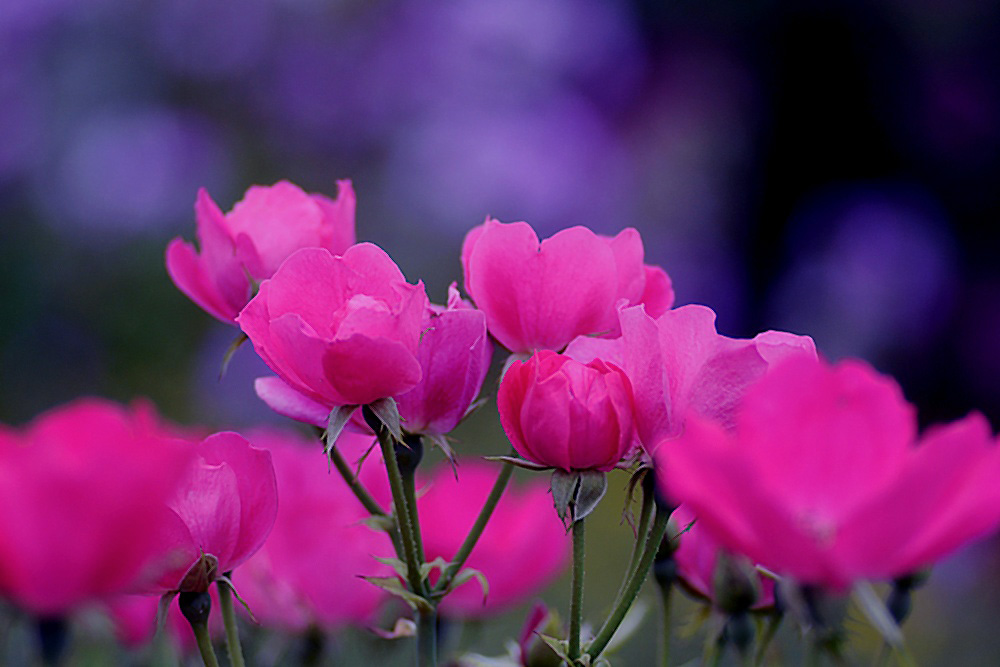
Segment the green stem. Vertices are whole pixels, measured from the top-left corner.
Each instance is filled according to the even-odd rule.
[[[654,493],[643,483],[643,496],[639,520],[636,527],[636,536],[631,555],[624,577],[617,593],[612,608],[619,603],[634,572],[644,548],[653,515]]]
[[[351,491],[370,515],[377,517],[389,517],[388,513],[368,491],[356,476],[350,466],[340,453],[338,449],[335,447],[330,450],[329,458]],[[387,530],[397,556],[402,559],[405,557],[398,529],[393,527]]]
[[[190,623],[195,636],[197,645],[205,667],[219,667],[219,663],[214,651],[207,625],[207,623]]]
[[[672,585],[668,584],[659,586],[662,611],[662,626],[660,634],[660,663],[661,667],[668,667],[670,661],[671,619],[671,593],[673,589]]]
[[[650,569],[668,526],[669,512],[658,509],[641,557],[637,567],[630,578],[621,598],[588,648],[587,652],[593,664],[610,641],[623,620],[628,610],[633,604]]]
[[[415,543],[412,521],[412,514],[409,510],[402,477],[395,454],[393,438],[386,428],[380,428],[378,434],[378,438],[387,470],[395,511],[397,524],[403,548],[402,557],[407,567],[407,580],[412,591],[417,595],[421,595],[425,593],[420,571],[421,564]]]
[[[476,520],[458,551],[434,587],[432,594],[437,594],[446,590],[470,555],[489,520],[513,473],[513,465],[504,463],[495,483]]]
[[[777,631],[782,619],[782,615],[774,613],[769,615],[766,625],[762,635],[759,639],[753,664],[758,667],[765,664],[764,662],[767,650]]]
[[[431,607],[431,611],[418,611],[417,645],[418,653],[418,667],[437,667],[437,644],[436,640],[437,630],[437,618],[435,609]]]
[[[585,545],[585,519],[579,519],[572,525],[573,541],[573,557],[570,611],[570,622],[568,656],[574,661],[581,655],[581,636],[584,567]]]
[[[232,598],[233,593],[229,584],[219,579],[217,586],[220,606],[225,628],[228,653],[232,667],[245,667],[245,662],[242,651]],[[228,572],[226,576],[231,576]]]
[[[415,470],[410,470],[402,475],[403,490],[405,499],[405,506],[409,514],[408,520],[412,528],[412,533],[418,561],[422,565],[425,561],[425,555],[423,546],[420,526],[417,511],[417,507],[415,487]]]

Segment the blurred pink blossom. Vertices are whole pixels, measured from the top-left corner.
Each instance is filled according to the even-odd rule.
[[[833,366],[800,356],[781,363],[747,391],[731,431],[703,414],[689,413],[683,432],[674,440],[666,440],[655,454],[660,489],[675,501],[686,502],[699,518],[699,524],[721,545],[800,582],[841,590],[857,579],[886,579],[905,575],[930,564],[969,541],[993,531],[1000,521],[1000,451],[984,418],[976,413],[949,425],[934,427],[917,440],[914,409],[905,401],[898,386],[860,361],[846,361]]]
[[[62,615],[86,602],[121,592],[135,585],[138,579],[151,575],[160,564],[159,537],[172,520],[164,505],[191,464],[194,453],[186,442],[171,437],[147,405],[139,404],[129,409],[102,399],[85,398],[43,413],[20,431],[0,425],[0,593],[25,609],[40,615]]]
[[[195,207],[198,247],[179,238],[172,241],[166,251],[167,270],[177,287],[202,308],[224,322],[231,323],[253,295],[254,284],[271,277],[286,258],[298,249],[315,247],[324,248],[335,254],[341,254],[355,242],[355,196],[350,180],[338,181],[339,194],[335,201],[318,194],[308,194],[284,180],[272,186],[252,186],[228,214],[224,214],[204,189],[199,191]]]

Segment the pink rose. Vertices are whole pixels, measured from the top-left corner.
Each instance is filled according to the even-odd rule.
[[[399,269],[382,249],[366,242],[351,247],[340,257],[322,249],[302,249],[290,256],[271,279],[262,282],[259,291],[236,319],[252,342],[257,353],[288,387],[296,393],[329,410],[332,406],[365,404],[409,391],[421,380],[421,367],[417,355],[427,301],[422,283],[408,284]]]
[[[512,444],[521,456],[536,463],[565,470],[610,470],[619,463],[631,444],[633,429],[633,400],[629,380],[619,368],[597,359],[586,364],[548,350],[541,350],[526,362],[514,361],[500,384],[497,400],[502,426]]]
[[[906,575],[932,563],[963,544],[995,530],[1000,520],[1000,451],[984,418],[976,414],[946,426],[932,428],[918,442],[914,409],[904,399],[898,385],[861,362],[847,361],[834,365],[801,357],[786,359],[747,391],[731,431],[699,414],[689,414],[681,436],[662,445],[656,452],[656,473],[663,492],[697,512],[700,526],[723,546],[796,581],[841,590],[857,579],[886,579]]]
[[[183,591],[204,593],[214,580],[242,564],[262,546],[274,523],[277,510],[277,489],[270,453],[252,446],[239,434],[227,432],[211,435],[200,443],[188,445],[197,453],[197,462],[182,481],[167,505],[174,517],[173,525],[162,536],[163,547],[169,566],[157,580],[156,589],[163,592]]]
[[[163,505],[191,464],[194,453],[187,443],[167,435],[149,409],[141,406],[129,410],[105,400],[87,398],[50,410],[19,431],[0,426],[0,593],[34,614],[52,616],[65,614],[84,603],[129,589],[160,562],[159,537],[173,520]]]
[[[656,310],[669,307],[674,298],[669,279],[662,270],[643,265],[643,247],[638,232],[629,228],[612,238],[600,237],[583,226],[566,229],[541,242],[531,227],[525,222],[504,223],[488,218],[485,224],[474,228],[467,234],[462,251],[466,291],[486,316],[489,330],[497,340],[512,352],[522,353],[540,349],[560,350],[576,336],[618,332],[616,309],[619,302],[634,304],[648,298]]]
[[[415,388],[396,397],[403,427],[407,432],[434,435],[446,434],[456,427],[478,395],[488,370],[492,356],[492,344],[488,338],[484,314],[462,302],[454,285],[449,288],[449,305],[445,308],[433,306],[425,313],[422,336],[418,350],[418,358],[422,372],[422,379]]]
[[[622,335],[620,348],[609,343],[605,354],[620,354],[624,369],[631,383],[635,401],[636,426],[640,441],[650,451],[662,440],[680,433],[684,415],[690,410],[712,417],[727,425],[732,423],[734,410],[746,387],[765,373],[770,364],[790,356],[816,357],[815,347],[811,338],[780,332],[765,332],[752,339],[734,339],[719,335],[714,328],[715,313],[705,306],[687,305],[667,312],[656,318],[648,314],[643,306],[624,308],[620,313]],[[576,354],[601,354],[592,343],[574,343]]]
[[[312,247],[324,248],[335,254],[343,253],[355,241],[355,195],[349,180],[338,181],[339,194],[335,201],[321,195],[310,195],[285,180],[271,186],[252,186],[228,214],[223,214],[204,189],[199,191],[195,207],[198,247],[177,238],[169,244],[166,254],[167,269],[177,287],[203,309],[224,322],[232,323],[252,295],[253,285],[272,276],[284,260],[298,249]]]

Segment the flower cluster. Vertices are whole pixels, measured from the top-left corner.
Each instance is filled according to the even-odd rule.
[[[234,591],[261,623],[293,633],[314,633],[362,623],[391,638],[417,635],[418,665],[435,665],[440,622],[487,616],[522,602],[559,575],[572,555],[573,573],[568,629],[537,605],[513,654],[518,664],[595,664],[606,650],[651,570],[665,594],[678,582],[726,619],[712,646],[730,643],[744,653],[754,633],[748,614],[772,612],[782,596],[798,597],[812,627],[826,623],[815,607],[817,591],[837,596],[863,581],[902,581],[1000,525],[1000,450],[984,417],[976,415],[917,434],[915,411],[896,384],[860,361],[825,362],[809,337],[771,330],[743,340],[718,334],[713,310],[701,305],[674,306],[673,284],[664,269],[645,264],[643,242],[634,228],[608,238],[575,226],[541,241],[528,223],[490,220],[468,232],[460,255],[467,301],[452,283],[444,306],[430,303],[422,282],[409,282],[387,253],[373,243],[354,244],[354,189],[343,180],[337,200],[307,194],[288,182],[253,188],[227,215],[202,191],[196,202],[198,249],[177,238],[167,249],[167,269],[178,287],[211,315],[239,327],[274,375],[257,380],[256,393],[274,411],[318,428],[319,441],[277,430],[208,434],[167,424],[145,403],[126,408],[98,399],[81,400],[40,416],[26,427],[0,429],[0,594],[46,623],[94,601],[107,605],[125,642],[147,637],[158,595],[160,616],[175,596],[206,663],[211,665],[210,608],[221,607],[233,664],[242,661],[232,599]],[[603,625],[588,637],[581,622],[585,524],[617,468],[631,472],[630,491],[642,488],[634,551],[617,600]],[[488,465],[454,454],[448,436],[472,411],[491,367],[494,340],[510,352],[500,374],[495,408],[514,453]],[[883,610],[873,593],[863,599],[874,620],[893,643],[903,606]],[[452,465],[421,471],[425,440],[440,446]],[[511,484],[512,466],[551,471],[550,480]],[[390,597],[406,603],[414,613],[383,629]],[[540,644],[529,636],[546,628]]]

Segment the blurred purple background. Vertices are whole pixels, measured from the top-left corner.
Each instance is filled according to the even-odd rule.
[[[250,381],[263,367],[245,347],[221,384],[214,365],[235,333],[201,312],[172,286],[163,267],[163,248],[172,236],[194,237],[193,200],[202,185],[227,211],[249,185],[287,178],[312,191],[335,194],[334,179],[352,178],[358,195],[358,238],[379,243],[440,302],[450,281],[461,280],[458,252],[465,231],[488,216],[529,221],[543,236],[577,223],[607,234],[634,225],[646,241],[647,258],[672,274],[679,303],[702,302],[718,311],[720,331],[740,337],[775,327],[812,335],[828,357],[860,356],[897,377],[925,423],[981,410],[1000,427],[1000,5],[985,0],[771,3],[578,0],[437,3],[333,0],[5,0],[0,11],[0,422],[17,423],[80,393],[151,397],[172,418],[233,427],[273,418],[253,395]]]

